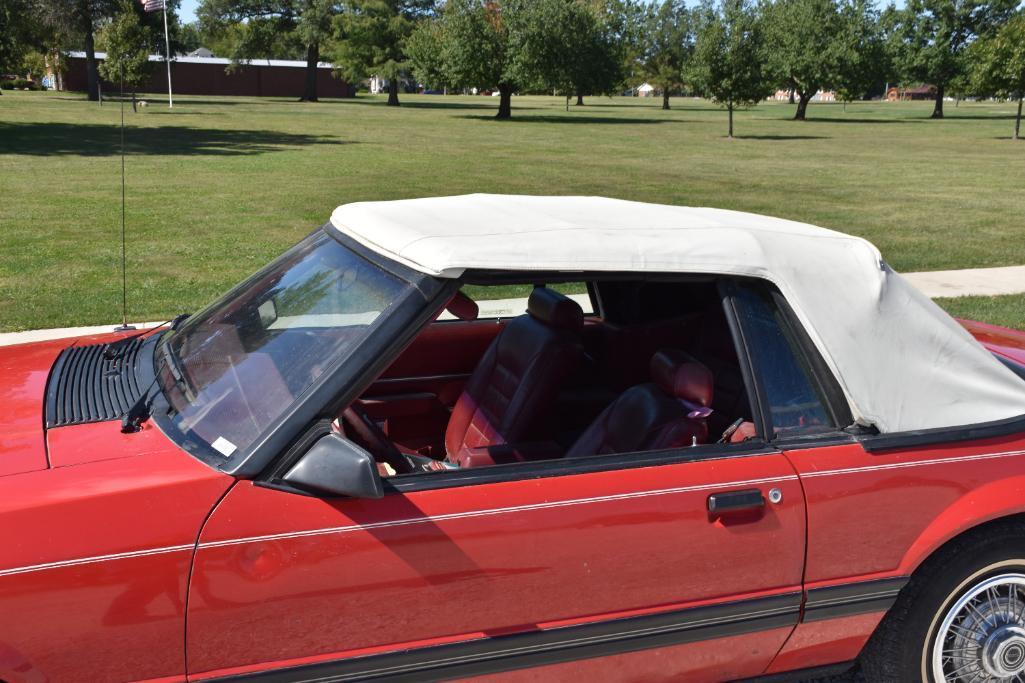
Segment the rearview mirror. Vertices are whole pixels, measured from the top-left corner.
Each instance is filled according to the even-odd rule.
[[[338,434],[332,433],[321,437],[284,476],[284,481],[301,488],[336,496],[346,496],[362,498],[383,498],[383,484],[373,457],[366,451]]]

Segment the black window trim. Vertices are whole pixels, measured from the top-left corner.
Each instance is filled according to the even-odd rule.
[[[758,408],[751,407],[762,419],[755,424],[760,436],[767,441],[790,450],[815,447],[829,444],[854,442],[854,437],[843,431],[853,420],[848,403],[838,382],[782,293],[771,282],[753,278],[735,278],[728,284],[729,312],[728,319],[732,319],[745,346],[743,353],[753,375],[750,384],[756,388]],[[756,295],[765,297],[779,315],[777,319],[785,338],[793,350],[797,361],[807,373],[815,393],[833,424],[832,428],[821,432],[774,435],[770,408],[760,372],[747,344],[747,324],[737,310],[735,298],[741,288],[752,289]]]

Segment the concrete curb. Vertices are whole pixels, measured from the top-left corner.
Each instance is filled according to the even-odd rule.
[[[990,296],[1025,293],[1025,266],[926,272],[903,274],[906,279],[928,296],[933,297]],[[36,330],[0,334],[0,346],[4,346],[39,341],[106,333],[111,332],[117,323],[107,325]],[[504,317],[522,314],[525,310],[526,300],[521,298],[484,301],[479,302],[481,317]],[[156,326],[159,322],[132,323],[140,330]],[[586,295],[574,295],[573,298],[583,305],[590,306]]]

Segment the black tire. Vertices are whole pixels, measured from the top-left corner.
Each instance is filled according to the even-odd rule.
[[[916,681],[937,683],[930,670],[930,660],[939,625],[947,613],[959,599],[988,578],[1002,574],[1025,573],[1025,521],[1016,521],[993,524],[951,541],[930,558],[917,570],[867,644],[860,657],[862,670],[868,683],[910,683]]]

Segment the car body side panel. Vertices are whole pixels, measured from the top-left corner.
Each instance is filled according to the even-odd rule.
[[[808,507],[808,554],[805,590],[812,591],[855,582],[907,578],[933,552],[951,538],[986,521],[1025,511],[1025,435],[987,440],[869,453],[859,443],[786,452],[802,480]],[[798,660],[805,667],[855,658],[886,609],[853,618],[836,611],[833,618],[809,620],[799,626],[772,667],[783,671]]]
[[[478,683],[536,683],[540,681],[557,681],[561,683],[593,683],[597,681],[634,681],[648,683],[707,683],[711,681],[728,681],[756,677],[762,673],[762,667],[751,666],[751,659],[737,653],[747,654],[753,650],[772,648],[793,629],[786,627],[750,634],[719,639],[713,643],[699,642],[583,660],[475,677],[468,679]]]
[[[315,499],[242,482],[229,493],[204,528],[196,558],[189,610],[189,671],[200,678],[256,670],[526,632],[642,614],[800,590],[804,536],[803,500],[797,478],[782,455],[764,455],[386,495],[382,500]],[[710,519],[705,502],[710,493],[753,487],[774,485],[783,491],[783,501],[746,520]],[[768,665],[786,635],[749,633],[743,661]]]
[[[0,404],[4,409],[3,427],[0,431],[0,477],[21,472],[45,469],[48,465],[44,437],[42,411],[43,399],[50,368],[62,350],[71,344],[74,340],[57,340],[49,342],[18,345],[0,350]]]
[[[980,322],[967,320],[958,320],[976,339],[992,352],[1025,364],[1025,332]]]
[[[183,676],[186,581],[198,532],[208,512],[235,480],[200,463],[164,439],[165,448],[130,457],[113,458],[0,478],[0,519],[4,528],[17,530],[17,541],[0,546],[0,602],[5,608],[0,634],[0,680],[16,683],[43,680],[55,682],[82,680],[85,671],[90,681],[120,681]],[[119,423],[108,422],[110,450],[130,448],[120,441]]]

